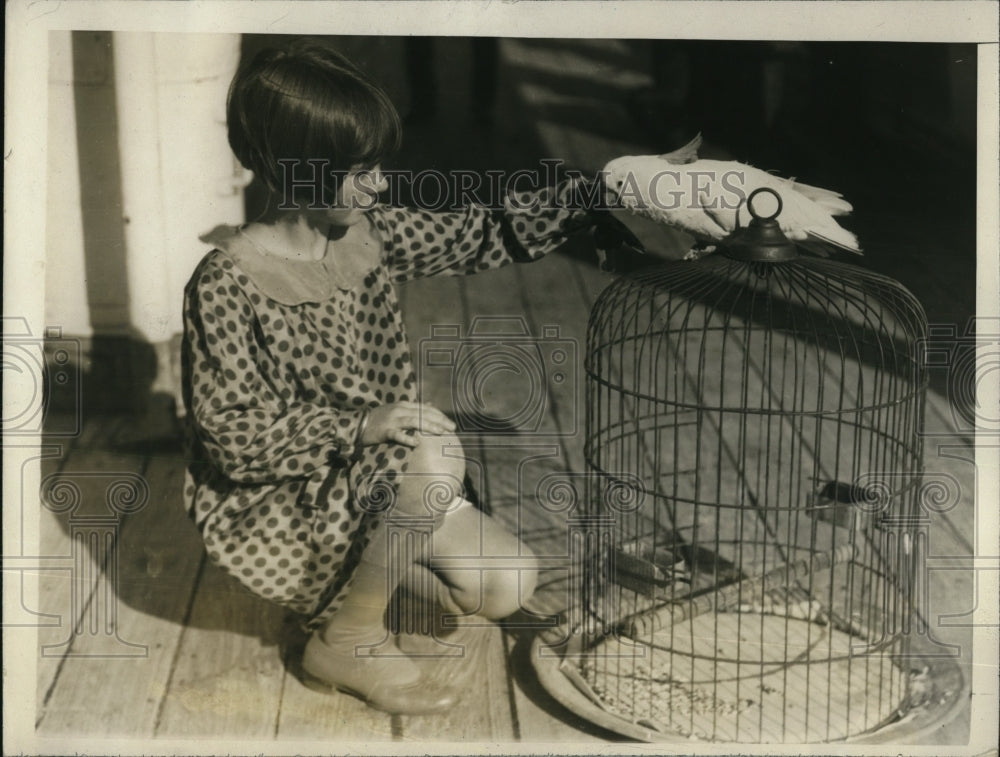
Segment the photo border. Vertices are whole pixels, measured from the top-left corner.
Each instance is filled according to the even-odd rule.
[[[186,2],[81,0],[77,2],[12,0],[6,7],[6,88],[4,314],[25,317],[33,333],[44,333],[44,303],[47,101],[48,33],[53,30],[140,30],[154,32],[217,32],[358,35],[430,34],[448,36],[578,37],[951,42],[978,43],[977,316],[994,317],[1000,314],[998,258],[998,75],[996,3],[928,0],[913,2],[702,2],[625,0],[621,2],[486,2],[322,0],[311,2],[223,0]],[[189,740],[42,739],[35,736],[35,661],[29,628],[4,633],[4,741],[6,753],[53,754],[256,754],[336,753],[391,754],[457,753],[499,754],[558,753],[647,753],[665,746],[615,743],[596,749],[589,745],[560,743],[463,745],[450,742],[335,744],[302,741],[254,742]],[[971,744],[950,753],[980,753],[997,726],[997,648],[996,627],[975,629]],[[997,511],[1000,449],[977,440],[976,463],[983,485],[976,502],[980,512],[976,557],[992,557],[998,546]],[[941,754],[941,747],[818,745],[811,752],[851,754]],[[999,571],[986,569],[979,574],[980,597],[1000,597]],[[741,754],[802,754],[801,746],[738,745]],[[8,507],[21,500],[18,476],[4,475],[5,521]],[[4,403],[15,403],[21,388],[4,374]],[[691,744],[698,753],[732,753],[733,745]],[[4,552],[25,546],[4,529]],[[997,386],[988,385],[982,401],[997,403]],[[25,541],[37,540],[37,524],[26,524]],[[28,487],[38,487],[38,471],[24,479]],[[977,611],[994,618],[997,602]],[[14,597],[4,596],[5,612]]]

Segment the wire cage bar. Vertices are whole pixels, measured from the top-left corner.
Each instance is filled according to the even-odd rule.
[[[923,455],[921,435],[927,377],[917,353],[927,325],[921,306],[902,286],[889,278],[831,260],[807,257],[767,262],[738,260],[718,253],[698,260],[669,263],[614,281],[596,301],[589,321],[586,372],[588,497],[585,514],[609,523],[610,537],[594,540],[581,575],[576,654],[563,661],[568,674],[593,703],[617,718],[677,737],[730,742],[826,742],[857,737],[899,718],[907,707],[911,681],[906,663],[918,568],[915,544]],[[622,486],[636,490],[623,499]]]

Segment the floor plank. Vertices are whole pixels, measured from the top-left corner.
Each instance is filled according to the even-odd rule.
[[[576,388],[567,387],[556,394],[548,394],[546,405],[541,408],[545,415],[535,426],[524,426],[521,433],[507,436],[485,433],[479,439],[490,497],[504,513],[497,515],[544,559],[567,558],[565,530],[568,514],[574,503],[570,500],[554,508],[546,508],[545,494],[560,483],[569,484],[575,497],[582,495],[581,480],[568,461],[574,455],[579,458],[580,435],[560,435],[560,415],[564,419],[576,412]],[[542,284],[527,281],[562,268],[562,260],[544,261],[508,268],[468,280],[466,289],[471,318],[521,318],[531,337],[538,338],[541,333],[533,327],[562,323],[543,319],[552,312],[537,311]],[[518,381],[499,379],[488,384],[492,412],[501,417],[513,417],[525,406],[525,382],[522,375]],[[543,363],[541,376],[544,381],[546,367]],[[537,539],[542,534],[547,541]]]
[[[482,433],[470,439],[467,452],[482,463],[482,479],[495,516],[544,558],[567,561],[565,516],[539,520],[540,510],[534,498],[535,484],[542,475],[566,471],[565,454],[558,436],[530,433],[511,436]],[[545,289],[566,272],[567,261],[552,256],[548,274],[538,266],[545,266],[547,261],[526,266],[513,266],[461,282],[467,305],[462,326],[469,329],[474,319],[520,319],[528,315],[525,324],[531,335],[539,335],[539,325],[560,324],[565,319],[543,320],[554,315],[551,309],[536,317],[530,312],[535,294],[551,295]],[[559,734],[577,735],[577,729],[566,727],[533,704],[515,683],[512,691],[518,725],[526,716],[529,734],[520,733],[522,740],[557,738]],[[495,417],[512,417],[524,406],[525,397],[518,393],[520,385],[499,381],[487,382],[489,408]],[[543,589],[538,594],[551,597],[548,603],[532,600],[529,604],[538,611],[562,609],[567,604],[565,570],[562,583],[558,579],[559,571],[548,571],[542,578]],[[549,395],[544,430],[559,428],[552,421],[568,406],[576,413],[574,387],[568,391],[555,398]],[[530,659],[518,659],[506,663],[516,667],[527,665],[527,670],[511,670],[515,680],[531,677]],[[482,669],[493,675],[510,649],[497,648],[494,653],[494,662]],[[424,382],[423,387],[434,386],[440,392],[444,382]],[[416,732],[407,726],[404,732],[408,739]],[[539,619],[527,617],[521,623],[537,623]],[[531,280],[530,291],[525,292],[525,280]],[[456,405],[452,396],[448,405],[452,411]],[[497,735],[514,725],[506,723]],[[585,313],[581,302],[576,315]],[[524,313],[527,300],[529,313]]]
[[[83,711],[93,689],[69,697],[72,707],[52,701],[57,692],[62,696],[63,682],[72,689],[77,670],[91,669],[96,665],[92,655],[122,654],[133,657],[146,653],[138,644],[108,632],[105,623],[112,622],[116,603],[105,567],[105,560],[115,560],[113,534],[121,525],[105,502],[117,482],[136,487],[143,463],[141,459],[114,452],[114,442],[126,424],[124,417],[97,417],[90,418],[63,462],[47,481],[42,481],[43,495],[62,512],[42,508],[39,551],[55,569],[43,571],[39,583],[39,609],[43,613],[61,617],[60,625],[40,628],[38,636],[37,705],[36,727],[42,732],[63,732],[79,726],[80,717],[92,727],[97,724]],[[71,505],[71,499],[61,499],[69,490],[63,487],[74,487],[78,493],[78,505],[63,511],[62,504]],[[78,528],[82,539],[74,549],[73,528]],[[95,525],[87,519],[102,519]],[[95,535],[98,541],[91,542],[89,535]],[[103,540],[111,535],[110,545]]]
[[[204,562],[194,603],[178,649],[176,663],[169,681],[156,730],[156,736],[179,738],[206,736],[222,738],[272,739],[276,731],[284,673],[279,646],[284,634],[284,613],[282,609],[254,596],[212,564]]]
[[[357,698],[341,693],[326,694],[314,691],[305,686],[296,678],[289,675],[286,679],[276,737],[280,741],[310,739],[341,743],[377,743],[395,740],[391,716],[374,710]]]
[[[560,619],[570,600],[571,581],[568,530],[575,503],[583,496],[582,479],[578,476],[582,459],[581,374],[572,382],[552,382],[552,366],[544,365],[549,416],[539,427],[544,430],[557,430],[563,434],[532,433],[506,440],[486,435],[481,439],[495,515],[544,561],[537,592],[525,605],[525,612],[506,620],[505,641],[519,738],[526,743],[601,741],[606,734],[594,735],[594,728],[557,704],[538,683],[531,660],[531,643],[536,634]],[[558,326],[557,340],[574,343],[576,370],[580,370],[582,333],[586,320],[586,303],[565,290],[566,278],[573,263],[566,257],[552,253],[547,259],[501,272],[506,278],[484,292],[479,279],[469,282],[467,292],[473,313],[490,317],[521,313],[530,334],[541,337],[545,326]],[[512,413],[525,401],[516,384],[497,382],[491,399]],[[570,497],[553,507],[553,494],[559,486]]]
[[[585,404],[583,362],[586,349],[587,323],[591,303],[585,301],[577,287],[572,286],[574,267],[585,265],[563,254],[555,253],[533,264],[517,267],[519,287],[526,304],[526,316],[533,334],[542,335],[547,328],[555,331],[553,337],[542,337],[541,343],[556,342],[554,349],[565,350],[570,356],[568,365],[558,364],[544,366],[548,400],[560,433],[560,441],[566,453],[569,470],[580,472],[585,469],[583,455]],[[544,355],[551,355],[552,348],[546,348]]]
[[[60,655],[41,656],[42,647],[59,643],[67,638],[76,620],[72,600],[72,574],[68,562],[73,551],[66,527],[62,523],[68,516],[58,515],[44,505],[39,507],[42,498],[23,492],[21,519],[38,518],[38,539],[37,550],[22,542],[22,549],[40,556],[35,569],[27,568],[20,573],[22,601],[29,613],[21,622],[38,624],[37,638],[33,640],[31,651],[37,658],[36,681],[36,726],[44,719],[44,703],[51,694],[62,659]],[[73,445],[59,439],[51,451],[53,455],[40,460],[40,482],[56,475],[65,466]],[[53,566],[48,569],[42,567],[43,562]]]
[[[151,494],[149,504],[124,520],[118,544],[117,576],[111,577],[116,599],[116,631],[119,638],[146,647],[144,655],[128,658],[101,658],[101,650],[86,636],[74,647],[74,654],[94,653],[94,657],[70,658],[65,662],[61,678],[48,707],[62,714],[57,729],[66,733],[151,737],[154,732],[201,559],[202,547],[194,529],[185,519],[182,508],[183,467],[179,457],[153,457],[144,473]],[[99,677],[107,682],[100,697],[93,696],[93,681]],[[47,724],[47,731],[55,732],[57,725]]]
[[[966,687],[970,687],[976,672],[972,655],[973,623],[980,622],[968,613],[982,610],[985,597],[977,596],[977,565],[974,558],[979,530],[976,523],[991,500],[982,489],[975,464],[975,451],[969,439],[956,428],[952,408],[944,396],[929,390],[925,430],[925,487],[939,487],[945,493],[938,510],[923,513],[929,516],[927,560],[928,573],[926,602],[921,611],[928,624],[926,636],[946,646],[937,650],[945,654],[954,653]],[[954,720],[942,725],[932,737],[932,744],[967,744],[973,727],[971,720],[971,701],[966,698]],[[979,550],[979,554],[991,555],[992,551]]]

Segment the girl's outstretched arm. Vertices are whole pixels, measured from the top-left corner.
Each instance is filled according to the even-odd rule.
[[[376,221],[386,242],[387,264],[394,280],[398,282],[433,275],[466,275],[497,268],[512,262],[531,262],[558,248],[572,236],[590,230],[595,219],[587,209],[588,204],[594,204],[600,197],[590,181],[582,178],[570,178],[554,186],[531,192],[517,192],[505,198],[504,207],[491,209],[474,204],[458,212],[435,212],[405,208],[385,208],[378,213]]]
[[[250,302],[232,271],[210,256],[199,266],[185,291],[183,364],[185,395],[189,421],[214,466],[229,479],[241,483],[270,483],[289,478],[300,478],[331,464],[344,464],[355,452],[359,428],[366,408],[341,409],[317,403],[297,401],[271,377],[274,371],[288,370],[270,359]]]

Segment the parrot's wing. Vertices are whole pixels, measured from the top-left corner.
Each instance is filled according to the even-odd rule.
[[[794,240],[796,245],[804,249],[816,257],[825,258],[830,258],[831,245],[819,241],[815,241],[807,236],[805,238]]]
[[[699,132],[691,141],[684,146],[674,151],[657,156],[662,160],[674,165],[678,165],[690,163],[699,159],[698,151],[702,143],[702,137]]]
[[[658,222],[685,232],[703,241],[718,241],[724,238],[730,233],[731,229],[718,222],[711,212],[689,201],[685,203],[679,203],[677,208],[665,209],[650,205],[645,205],[629,208],[630,211]]]
[[[704,206],[704,214],[713,221],[722,231],[724,236],[727,236],[736,230],[738,226],[738,208],[734,208],[726,206],[720,203],[715,203]],[[723,237],[715,237],[719,241]]]
[[[799,184],[740,162],[696,159],[700,135],[683,148],[663,156],[625,156],[609,163],[606,167],[623,208],[685,232],[703,241],[719,242],[752,219],[744,200],[757,189],[767,187],[781,196],[783,208],[777,220],[785,233],[808,249],[810,245],[831,246],[860,254],[857,238],[837,223],[832,214],[848,213],[850,206],[837,192]]]
[[[862,254],[856,236],[838,224],[832,215],[842,215],[851,211],[851,205],[835,192],[783,178],[750,166],[741,165],[741,172],[744,182],[744,190],[748,197],[756,188],[767,187],[778,193],[782,200],[783,208],[777,220],[782,230],[797,243],[813,253],[823,248],[824,257],[832,247],[858,254]],[[749,223],[749,212],[745,205],[739,209],[740,226]]]
[[[779,190],[784,205],[784,209],[778,219],[781,229],[801,243],[806,238],[817,244],[830,246],[857,254],[861,253],[856,235],[839,225],[823,202],[818,202],[799,191],[800,185],[787,181]]]
[[[682,165],[671,163],[659,156],[629,156],[608,164],[613,167],[613,187],[618,193],[622,207],[636,214],[681,230],[702,240],[719,240],[725,237],[732,229],[718,223],[705,209],[706,204],[712,204],[719,188],[714,183],[705,181],[704,160]],[[697,168],[700,179],[696,182],[689,173]]]
[[[701,241],[719,242],[731,233],[731,228],[720,222],[711,209],[698,208],[672,214],[672,218],[667,221],[669,224],[687,232]]]

